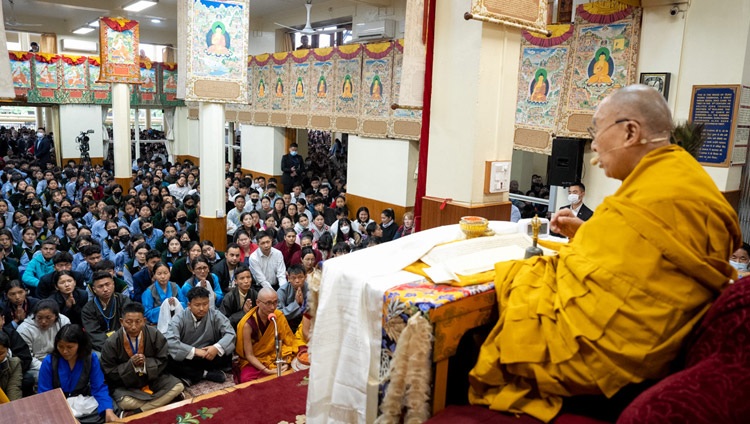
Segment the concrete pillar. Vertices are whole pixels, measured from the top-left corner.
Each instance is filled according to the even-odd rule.
[[[199,111],[200,133],[200,184],[201,188],[200,211],[200,240],[212,240],[217,250],[225,250],[226,244],[226,233],[224,185],[224,134],[225,108],[224,104],[201,102]]]
[[[150,109],[146,109],[145,112],[146,112],[145,119],[145,129],[147,129],[152,128],[151,123],[151,111]]]
[[[44,127],[44,123],[43,108],[41,107],[36,107],[35,110],[35,116],[36,126],[37,128],[42,127]],[[52,131],[48,127],[47,131]]]
[[[285,149],[286,137],[286,132],[285,128],[281,128],[262,126],[245,125],[243,124],[241,128],[242,139],[241,140],[241,159],[242,169],[244,173],[251,172],[254,177],[263,176],[267,179],[274,176],[278,182],[278,192],[282,192],[281,181],[281,157],[288,152]]]
[[[441,65],[434,68],[426,194],[422,204],[422,228],[456,223],[461,215],[479,215],[491,219],[510,219],[510,206],[506,193],[485,195],[485,161],[510,161],[512,157],[514,126],[521,38],[521,30],[495,24],[463,20],[466,5],[461,2],[440,1],[436,3],[435,26],[434,63]],[[446,200],[449,207],[441,207]]]
[[[140,116],[139,118],[140,111],[137,107],[134,111],[134,122],[133,126],[134,130],[135,152],[136,158],[140,157],[141,152],[140,147]]]
[[[40,52],[44,53],[55,54],[57,53],[57,39],[56,34],[52,33],[41,33],[40,48]]]
[[[128,85],[124,83],[112,83],[112,91],[113,145],[115,174],[115,181],[119,184],[126,190],[130,187],[132,180],[132,163],[130,133],[130,93]]]

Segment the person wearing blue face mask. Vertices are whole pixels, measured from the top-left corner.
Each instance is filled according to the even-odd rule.
[[[283,187],[285,192],[290,192],[295,183],[301,183],[305,170],[304,159],[297,153],[298,145],[295,143],[291,143],[289,150],[289,154],[283,156],[281,160],[281,168],[283,173],[282,180]]]
[[[36,139],[34,140],[33,151],[34,157],[38,164],[44,169],[46,165],[50,160],[52,144],[51,138],[45,134],[45,128],[37,128]]]
[[[734,252],[732,254],[729,261],[731,266],[735,268],[738,272],[740,278],[750,274],[748,271],[748,267],[750,262],[750,247],[747,243],[743,243],[742,247],[739,248]]]

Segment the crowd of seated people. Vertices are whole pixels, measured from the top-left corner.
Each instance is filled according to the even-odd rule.
[[[414,216],[408,212],[399,226],[391,209],[382,210],[377,224],[366,207],[349,209],[343,179],[329,180],[312,176],[282,192],[275,181],[227,170],[227,248],[218,252],[210,240],[199,240],[200,170],[189,162],[172,164],[139,159],[134,165],[131,188],[115,184],[110,167],[70,161],[62,168],[11,155],[0,169],[0,371],[0,403],[61,387],[80,422],[114,421],[117,415],[146,411],[179,399],[184,389],[203,380],[224,382],[229,374],[239,383],[277,373],[273,325],[277,325],[283,340],[284,370],[295,361],[297,370],[309,364],[306,349],[311,326],[309,281],[318,278],[324,260],[414,233]]]

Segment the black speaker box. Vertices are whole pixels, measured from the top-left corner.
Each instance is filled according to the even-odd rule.
[[[553,139],[552,152],[549,163],[548,184],[550,185],[566,187],[579,181],[581,178],[583,163],[583,156],[585,143],[585,139],[573,138],[557,137]]]

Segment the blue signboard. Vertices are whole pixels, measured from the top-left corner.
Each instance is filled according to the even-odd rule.
[[[705,141],[698,155],[698,161],[704,164],[718,166],[728,166],[731,156],[732,141],[734,134],[734,121],[739,99],[737,93],[739,86],[694,86],[690,112],[690,122],[705,124],[704,133]]]

